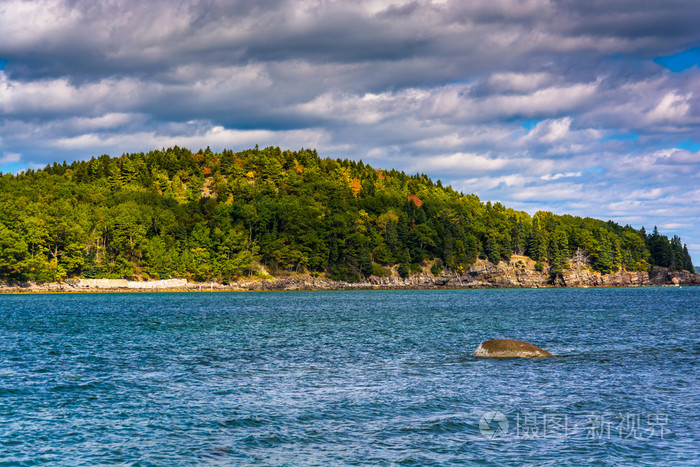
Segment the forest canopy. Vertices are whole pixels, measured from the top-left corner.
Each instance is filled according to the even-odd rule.
[[[404,277],[427,268],[436,275],[443,271],[462,273],[480,257],[495,264],[514,255],[526,255],[537,262],[537,268],[556,275],[571,267],[587,267],[605,274],[623,270],[642,271],[657,266],[693,271],[691,256],[679,237],[667,238],[654,228],[652,233],[607,221],[541,212],[531,215],[454,190],[421,174],[410,175],[394,170],[379,170],[360,162],[320,157],[315,150],[283,151],[276,147],[214,153],[209,148],[195,152],[175,147],[143,153],[101,157],[12,174],[0,174],[0,278],[4,280],[60,281],[69,277],[161,279],[172,277],[226,282],[264,274],[309,273],[349,281],[391,274],[392,269]]]

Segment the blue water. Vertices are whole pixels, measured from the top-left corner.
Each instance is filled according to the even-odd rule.
[[[551,464],[614,463],[697,464],[700,460],[700,385],[698,367],[700,352],[700,288],[592,289],[145,294],[28,295],[0,296],[0,462],[17,463],[178,465],[183,464],[419,464],[492,463],[503,464]],[[518,338],[532,342],[561,357],[535,360],[486,360],[470,356],[481,341],[496,337]]]

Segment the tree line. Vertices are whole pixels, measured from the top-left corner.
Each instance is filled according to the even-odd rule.
[[[263,274],[307,273],[350,281],[391,274],[393,268],[403,277],[428,269],[436,275],[444,271],[461,274],[480,257],[496,264],[515,255],[526,255],[536,261],[536,267],[555,276],[572,267],[588,267],[605,274],[621,270],[644,271],[655,265],[693,271],[691,256],[679,237],[666,238],[655,227],[652,233],[607,221],[541,212],[531,216],[496,203],[482,202],[476,195],[460,193],[422,174],[410,175],[394,170],[380,170],[356,161],[320,157],[315,150],[283,151],[277,147],[215,153],[209,149],[194,152],[178,146],[166,149],[50,165],[45,168],[15,174],[0,174],[0,278],[4,280],[60,281],[68,277],[161,279],[174,277],[225,282]]]

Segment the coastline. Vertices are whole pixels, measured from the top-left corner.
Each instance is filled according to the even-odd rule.
[[[535,270],[534,261],[525,257],[513,257],[509,262],[503,261],[496,265],[481,259],[461,275],[444,272],[437,276],[427,273],[414,274],[404,279],[395,274],[388,277],[374,277],[357,282],[339,281],[323,277],[313,277],[307,274],[263,279],[245,280],[224,284],[212,281],[202,282],[190,282],[185,279],[172,279],[153,281],[131,281],[124,279],[94,279],[72,278],[59,283],[46,283],[20,282],[0,284],[0,294],[84,293],[205,292],[288,291],[375,290],[392,290],[407,289],[422,290],[455,289],[520,288],[585,288],[616,287],[679,286],[700,286],[700,275],[684,271],[670,271],[665,268],[655,267],[650,271],[634,272],[622,271],[612,274],[602,275],[587,268],[568,269],[561,275],[555,276]]]

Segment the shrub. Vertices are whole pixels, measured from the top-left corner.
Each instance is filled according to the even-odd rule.
[[[444,268],[442,260],[439,257],[432,266],[430,270],[433,275],[436,276],[440,275]]]
[[[372,267],[372,275],[379,277],[386,277],[391,276],[391,272],[389,269],[377,264],[373,264]]]

